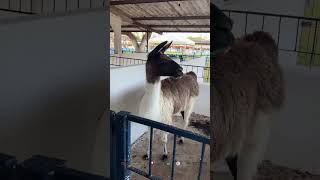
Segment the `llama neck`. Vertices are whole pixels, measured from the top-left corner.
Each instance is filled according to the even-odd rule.
[[[157,85],[155,84],[160,83],[160,76],[153,75],[152,73],[147,73],[146,78],[148,84],[154,84]]]
[[[159,79],[155,81],[152,83],[151,83],[147,81],[146,86],[146,92],[149,96],[150,94],[150,98],[154,99],[154,102],[158,102],[160,97],[161,91],[161,81],[159,76]]]
[[[147,83],[156,85],[156,84],[161,82],[159,82],[160,80],[160,76],[158,74],[156,69],[158,68],[153,65],[152,64],[149,60],[146,64],[146,77]]]
[[[161,88],[161,82],[160,80],[153,83],[151,83],[147,82],[146,85],[145,93],[141,102],[139,112],[140,116],[151,119],[157,121],[161,120],[160,119],[160,108]]]

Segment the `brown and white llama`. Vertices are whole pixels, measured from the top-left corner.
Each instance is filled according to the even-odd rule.
[[[184,119],[184,129],[189,125],[189,118],[192,112],[195,100],[199,93],[199,87],[196,74],[193,72],[189,72],[185,74],[182,72],[183,68],[164,53],[170,46],[172,42],[169,43],[166,41],[160,44],[149,53],[146,64],[146,86],[145,93],[140,103],[139,110],[139,116],[167,124],[172,125],[173,114],[181,113]],[[167,137],[168,133],[164,132],[161,132],[162,137],[161,139],[163,144],[164,150],[162,158],[163,160],[168,157],[167,144]],[[143,157],[147,159],[149,156],[150,143],[147,154]],[[161,80],[160,80],[160,76],[169,76],[171,77]],[[179,142],[183,143],[183,138],[181,138]],[[150,127],[148,131],[150,134]]]
[[[285,100],[284,83],[281,67],[278,63],[278,50],[275,42],[271,35],[265,32],[259,31],[245,36],[241,39],[237,39],[228,47],[226,51],[217,54],[213,62],[211,94],[212,98],[211,103],[211,130],[213,130],[211,136],[211,179],[213,179],[213,164],[218,160],[225,160],[235,180],[252,180],[257,170],[257,167],[261,160],[266,147],[269,130],[269,126],[272,120],[283,105]]]

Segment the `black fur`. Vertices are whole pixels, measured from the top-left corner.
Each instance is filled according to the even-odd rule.
[[[233,156],[230,156],[225,159],[229,169],[231,173],[234,178],[234,180],[237,180],[237,155]]]
[[[211,30],[213,37],[213,39],[211,49],[212,52],[216,52],[218,50],[227,48],[231,44],[233,43],[235,39],[234,36],[231,31],[233,26],[233,21],[220,10],[217,6],[212,3],[210,3],[210,11],[212,12],[210,20]]]

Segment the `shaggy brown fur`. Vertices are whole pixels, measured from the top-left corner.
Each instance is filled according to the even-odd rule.
[[[172,98],[173,99],[174,109],[174,114],[184,110],[184,108],[187,104],[190,97],[195,97],[199,95],[199,87],[196,74],[193,72],[189,72],[185,74],[180,78],[179,79],[170,77],[161,81],[161,91],[163,92],[163,96],[168,98]]]
[[[211,107],[211,129],[213,130],[211,133],[211,164],[227,155],[226,153],[237,153],[235,152],[226,152],[242,145],[238,144],[249,136],[255,123],[257,114],[260,112],[270,113],[281,108],[284,102],[285,97],[284,90],[284,84],[282,72],[278,62],[278,52],[276,44],[270,35],[264,32],[256,32],[237,40],[232,44],[227,52],[221,53],[216,56],[214,61],[211,75],[212,79],[211,94],[212,98]]]

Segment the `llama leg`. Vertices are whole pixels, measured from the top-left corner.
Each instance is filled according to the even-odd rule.
[[[184,115],[184,111],[182,111],[180,112],[183,118],[183,121],[185,116]],[[181,139],[181,136],[177,136],[178,139]],[[179,142],[180,142],[180,141],[179,140]]]
[[[234,180],[237,180],[237,155],[233,156],[228,156],[225,160],[231,173],[234,178]]]
[[[244,147],[239,154],[237,175],[237,179],[240,180],[252,180],[255,174],[257,169],[257,165],[259,164],[259,160],[260,154],[258,151],[258,147],[250,146],[252,147],[246,146],[248,147]]]
[[[195,99],[193,98],[191,98],[188,105],[187,106],[186,110],[184,112],[184,116],[183,114],[184,120],[184,125],[183,129],[186,129],[188,127],[191,113],[192,113]],[[179,144],[183,144],[184,142],[184,137],[181,137],[179,141]]]
[[[146,160],[150,159],[149,158],[149,153],[151,145],[150,139],[151,129],[152,128],[148,127],[147,135],[148,147],[146,154],[142,157]],[[154,132],[152,138],[153,140],[154,138]]]
[[[256,173],[258,166],[262,159],[262,156],[265,150],[269,133],[269,124],[270,119],[266,119],[267,117],[268,116],[259,115],[261,116],[257,119],[253,134],[249,137],[243,145],[242,149],[240,151],[238,158],[238,162],[237,179],[240,180],[252,180],[254,177]]]
[[[166,160],[168,158],[167,143],[167,139],[168,133],[166,132],[162,132],[162,138],[161,138],[163,145],[163,149],[164,147],[163,151],[162,160]]]

